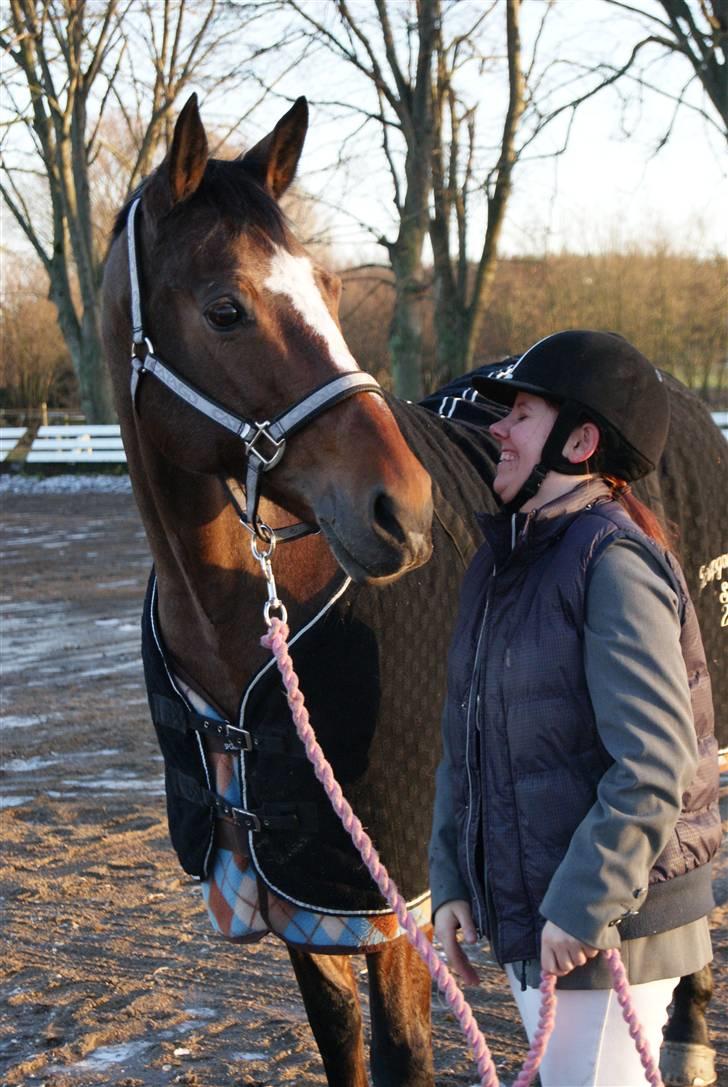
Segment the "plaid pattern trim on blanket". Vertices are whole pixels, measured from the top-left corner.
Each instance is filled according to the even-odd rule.
[[[214,931],[229,940],[242,943],[257,941],[269,933],[277,935],[287,943],[311,952],[366,952],[403,935],[403,930],[392,912],[364,915],[342,915],[317,912],[299,906],[272,892],[258,875],[250,858],[232,853],[229,849],[217,848],[210,877],[201,883],[203,896]],[[209,757],[214,773],[216,791],[234,806],[241,806],[241,795],[232,754],[209,751]],[[418,927],[430,925],[431,897],[427,894],[409,905]],[[188,686],[176,678],[180,688],[197,711],[209,717],[219,717],[213,708]]]

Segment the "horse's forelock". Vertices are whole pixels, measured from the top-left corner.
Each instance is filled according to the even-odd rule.
[[[287,247],[289,234],[286,217],[278,204],[268,192],[250,176],[240,160],[224,160],[210,159],[200,186],[188,199],[174,206],[162,221],[163,233],[168,236],[175,229],[181,216],[188,218],[189,211],[195,208],[213,213],[212,217],[205,215],[200,227],[206,237],[222,222],[234,233],[252,230],[260,241]],[[140,184],[117,215],[114,224],[112,238],[116,239],[125,227],[131,205],[149,183],[149,178]]]

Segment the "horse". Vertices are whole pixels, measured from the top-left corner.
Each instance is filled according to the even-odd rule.
[[[349,955],[364,952],[368,969],[372,1033],[370,1068],[376,1087],[423,1087],[434,1084],[430,1039],[431,980],[328,808],[294,734],[282,693],[259,641],[265,616],[287,609],[292,650],[316,732],[349,798],[423,928],[431,933],[426,858],[447,647],[462,575],[481,538],[475,514],[496,508],[490,485],[498,457],[485,425],[494,415],[461,391],[426,407],[398,402],[358,368],[338,327],[339,279],[313,263],[293,236],[278,205],[298,166],[307,128],[307,102],[299,98],[265,138],[233,162],[211,159],[195,95],[177,119],[168,154],[117,215],[103,276],[102,333],[132,485],[154,563],[143,614],[144,661],[151,714],[163,752],[171,837],[185,871],[200,879],[214,926],[232,941],[247,942],[272,931],[285,941],[328,1081],[336,1087],[363,1087],[367,1082],[361,1012]],[[694,454],[695,400],[679,391],[666,478],[678,478],[685,449]],[[692,523],[679,506],[682,489],[653,483],[652,501],[687,529]],[[711,453],[693,464],[702,484],[721,473]],[[453,422],[455,403],[480,417]],[[711,526],[701,563],[715,555]]]

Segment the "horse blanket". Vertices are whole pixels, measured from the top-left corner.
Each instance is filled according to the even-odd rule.
[[[440,756],[440,716],[448,645],[463,573],[481,538],[475,515],[493,502],[489,487],[494,469],[494,447],[486,433],[437,418],[415,406],[391,403],[404,437],[434,477],[433,559],[424,566],[387,586],[355,585],[342,575],[325,608],[291,638],[291,652],[317,736],[351,805],[369,831],[385,865],[422,922],[429,920],[427,857],[435,772]],[[152,577],[143,613],[143,654],[151,711],[165,760],[169,824],[173,842],[185,870],[203,880],[216,927],[232,938],[246,939],[268,929],[315,949],[370,946],[399,933],[396,921],[335,815],[297,737],[272,659],[243,691],[235,725],[253,739],[247,751],[218,750],[194,728],[194,719],[211,715],[212,706],[193,705],[192,693],[173,674],[156,617],[155,581]],[[225,807],[239,808],[263,825],[236,828],[237,844],[215,842],[215,824],[226,821]]]

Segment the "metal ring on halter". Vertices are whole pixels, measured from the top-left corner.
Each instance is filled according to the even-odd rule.
[[[277,539],[274,531],[270,526],[263,522],[256,519],[255,526],[250,528],[252,536],[251,541],[251,547],[253,555],[257,561],[262,562],[267,559],[271,558],[275,550]],[[258,544],[259,540],[267,544],[267,550],[263,551],[259,549]]]
[[[139,359],[143,363],[144,359],[139,355],[137,353],[136,349],[143,344],[146,348],[146,354],[144,358],[148,355],[154,355],[154,349],[150,339],[145,335],[140,341],[132,340],[132,359]]]
[[[267,626],[271,626],[273,617],[270,612],[274,609],[278,612],[278,617],[283,625],[287,623],[287,609],[281,600],[277,596],[275,598],[266,602],[263,609],[264,617]]]

